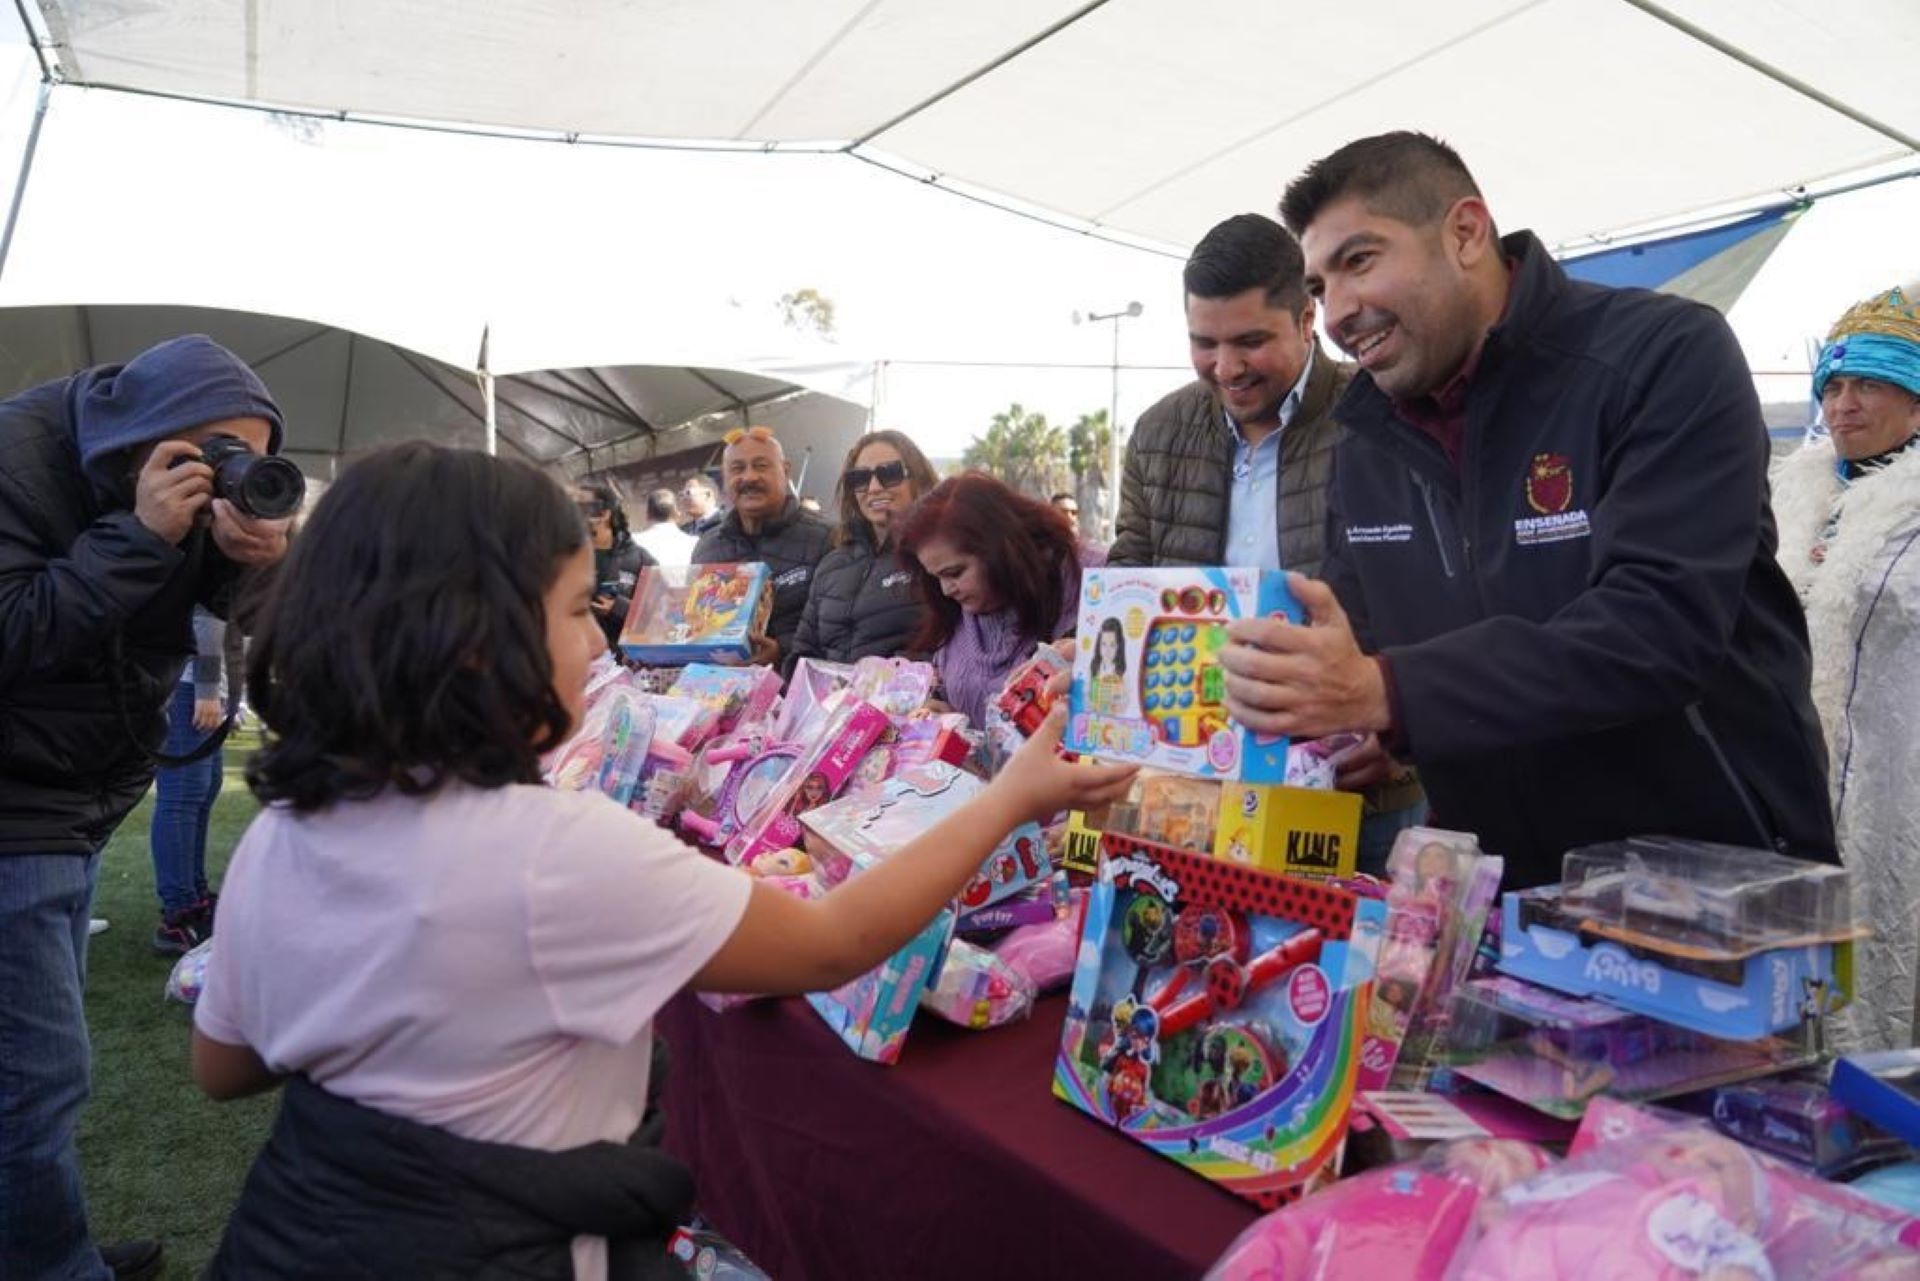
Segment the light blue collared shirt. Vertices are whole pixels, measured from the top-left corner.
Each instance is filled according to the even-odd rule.
[[[1308,362],[1278,411],[1280,429],[1267,434],[1258,444],[1250,444],[1231,413],[1225,419],[1235,438],[1224,563],[1230,567],[1249,567],[1270,570],[1281,570],[1278,527],[1280,444],[1284,431],[1300,407],[1316,356],[1310,349]]]

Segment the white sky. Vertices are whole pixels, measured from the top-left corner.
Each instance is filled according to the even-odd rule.
[[[481,323],[492,324],[496,370],[594,363],[723,363],[725,356],[884,360],[877,421],[912,431],[934,455],[954,455],[1011,400],[1063,422],[1109,403],[1111,327],[1072,324],[1072,312],[1144,304],[1142,317],[1121,321],[1121,421],[1188,377],[1177,259],[1052,228],[838,157],[661,153],[463,137],[311,121],[67,88],[55,92],[0,302],[165,302],[276,311],[348,326],[471,366]],[[1823,201],[1802,219],[1730,317],[1757,372],[1765,397],[1784,400],[1802,395],[1807,346],[1852,299],[1920,274],[1920,179]],[[37,69],[10,13],[0,19],[0,189],[10,188],[37,89]],[[836,302],[840,337],[831,348],[799,345],[772,321],[775,298],[808,285]],[[1054,362],[1084,369],[1017,368],[1007,362]]]

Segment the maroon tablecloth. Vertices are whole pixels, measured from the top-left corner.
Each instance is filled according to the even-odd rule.
[[[671,1043],[667,1145],[690,1163],[698,1176],[700,1210],[778,1281],[857,1281],[861,1278],[965,1279],[1198,1277],[1257,1213],[1254,1208],[1116,1134],[1051,1095],[1050,1083],[1065,997],[1044,999],[1027,1021],[986,1032],[965,1032],[922,1013],[897,1065],[877,1066],[855,1057],[801,1000],[764,1001],[718,1016],[684,995],[663,1011],[656,1028]]]

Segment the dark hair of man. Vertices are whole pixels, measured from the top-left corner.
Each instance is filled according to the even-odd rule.
[[[588,541],[581,512],[553,479],[527,463],[410,441],[376,451],[351,464],[320,499],[267,594],[248,662],[248,699],[267,724],[266,744],[247,764],[247,781],[259,800],[311,812],[341,800],[366,800],[391,787],[409,796],[428,795],[453,779],[484,789],[540,781],[538,754],[560,743],[571,729],[568,713],[554,692],[543,599],[563,562]]]
[[[1185,294],[1211,300],[1229,299],[1254,288],[1265,288],[1268,306],[1284,308],[1297,319],[1307,299],[1304,283],[1304,259],[1298,242],[1284,227],[1261,214],[1238,214],[1213,227],[1194,248],[1183,271]]]
[[[939,478],[926,456],[910,437],[897,430],[882,429],[859,436],[843,462],[841,479],[836,482],[836,499],[840,520],[832,536],[832,544],[837,547],[845,544],[857,531],[868,529],[868,523],[859,508],[859,495],[849,490],[844,480],[845,472],[853,468],[860,454],[869,446],[877,443],[891,446],[899,455],[906,468],[915,502],[939,484]]]
[[[919,548],[937,535],[963,554],[979,557],[990,588],[1003,609],[1013,610],[1022,637],[1032,644],[1055,639],[1064,613],[1071,613],[1063,599],[1078,599],[1079,546],[1064,512],[1019,493],[985,472],[969,471],[940,483],[913,506],[899,532],[900,561],[915,577],[917,594],[924,605],[922,627],[909,649],[926,654],[941,648],[959,627],[962,611],[918,561]]]
[[[678,511],[676,494],[669,488],[656,488],[648,494],[646,510],[649,521],[654,523],[669,522],[675,519]]]
[[[1312,164],[1287,187],[1280,203],[1280,214],[1293,235],[1300,236],[1325,207],[1348,197],[1358,198],[1370,212],[1414,226],[1428,226],[1438,221],[1459,199],[1482,196],[1479,188],[1459,155],[1443,141],[1422,133],[1401,130],[1354,141]]]

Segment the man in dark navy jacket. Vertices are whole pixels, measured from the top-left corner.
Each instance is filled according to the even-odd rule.
[[[277,453],[283,433],[281,413],[259,378],[233,354],[202,336],[164,342],[123,365],[98,366],[0,401],[0,715],[0,1277],[132,1278],[158,1273],[161,1248],[151,1240],[96,1248],[89,1235],[73,1136],[88,1089],[89,1051],[82,1001],[90,904],[104,844],[149,787],[166,733],[164,707],[194,647],[190,620],[196,602],[223,614],[242,567],[273,565],[287,548],[287,522],[252,518],[215,493],[214,472],[202,460],[202,445],[215,436],[237,437],[254,454]]]
[[[1309,291],[1321,300],[1329,335],[1362,369],[1337,409],[1350,434],[1336,455],[1325,582],[1295,579],[1311,626],[1263,620],[1237,624],[1224,655],[1231,711],[1256,729],[1306,736],[1347,729],[1375,732],[1387,751],[1418,763],[1439,823],[1477,832],[1487,850],[1507,857],[1509,887],[1557,881],[1563,852],[1584,843],[1650,832],[1692,836],[1832,861],[1835,850],[1803,614],[1778,564],[1766,486],[1769,446],[1746,363],[1725,321],[1710,308],[1669,296],[1572,283],[1530,232],[1501,237],[1464,163],[1438,140],[1400,132],[1354,142],[1313,165],[1287,189],[1281,213],[1304,244]]]

